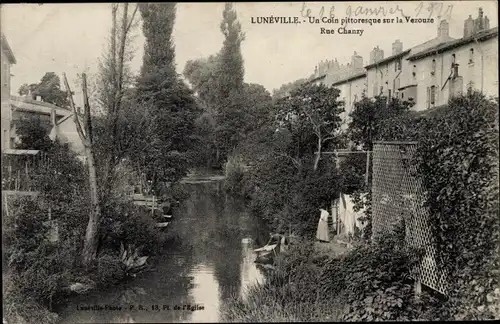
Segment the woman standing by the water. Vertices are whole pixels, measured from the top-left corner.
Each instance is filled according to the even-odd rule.
[[[321,212],[319,221],[318,226],[316,238],[320,241],[323,242],[329,242],[328,223],[328,218],[329,214],[328,211],[324,210],[325,209],[320,209]]]

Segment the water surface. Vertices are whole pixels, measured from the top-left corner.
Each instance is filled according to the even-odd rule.
[[[263,274],[256,268],[254,248],[264,245],[268,237],[267,229],[255,217],[251,216],[242,201],[223,194],[221,181],[203,181],[199,184],[189,181],[184,184],[191,196],[174,212],[174,219],[170,224],[168,229],[178,235],[177,243],[168,246],[150,271],[141,274],[132,280],[122,283],[103,292],[97,292],[76,297],[61,313],[62,323],[100,323],[113,322],[117,323],[204,322],[219,322],[219,309],[224,301],[233,298],[235,294],[244,295],[245,288],[256,282],[262,282]],[[86,306],[100,306],[102,310],[81,310]],[[123,308],[120,310],[106,310],[106,305]]]

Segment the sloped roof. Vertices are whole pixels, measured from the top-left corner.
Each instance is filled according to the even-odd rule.
[[[344,83],[355,80],[362,77],[366,76],[366,71],[361,71],[363,72],[356,73],[340,80],[333,83],[332,86],[338,85]]]
[[[498,27],[487,30],[481,31],[466,38],[458,39],[443,43],[437,45],[409,56],[407,59],[411,61],[421,59],[428,56],[445,52],[454,48],[465,45],[472,42],[476,41],[483,41],[494,37],[498,37]]]
[[[17,62],[14,55],[12,50],[6,39],[5,35],[2,32],[1,37],[1,44],[2,52],[4,52],[8,58],[11,65],[12,64],[16,64]]]
[[[406,50],[402,52],[388,57],[366,66],[365,67],[367,70],[378,65],[387,63],[402,57],[410,52],[410,50]]]

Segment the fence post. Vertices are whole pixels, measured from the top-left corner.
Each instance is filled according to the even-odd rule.
[[[367,153],[366,166],[365,181],[367,188],[369,184],[369,167],[370,155],[370,151],[365,152]]]

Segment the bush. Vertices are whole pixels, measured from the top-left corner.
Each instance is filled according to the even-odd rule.
[[[403,243],[402,226],[396,235],[382,238],[373,244],[361,244],[355,247],[349,252],[338,257],[321,256],[315,251],[312,243],[304,242],[291,246],[290,250],[277,257],[276,269],[268,274],[265,283],[251,288],[247,299],[240,299],[231,305],[235,308],[225,310],[225,320],[238,321],[246,321],[266,319],[270,321],[276,321],[284,318],[298,321],[325,320],[341,321],[386,320],[423,320],[446,319],[446,315],[439,307],[440,301],[434,296],[424,293],[420,299],[415,299],[413,291],[413,283],[408,275],[422,255],[420,251],[407,249]]]
[[[123,279],[126,275],[124,267],[119,256],[106,254],[101,254],[98,258],[97,263],[96,282],[103,286],[115,284]]]
[[[59,242],[53,243],[49,242],[46,237],[48,228],[44,223],[44,211],[39,208],[38,202],[25,198],[13,202],[11,210],[14,212],[5,221],[4,241],[6,246],[6,255],[8,259],[8,267],[12,274],[11,278],[19,293],[32,299],[31,300],[47,307],[51,307],[53,301],[59,297],[63,289],[71,280],[71,270],[76,256],[75,252],[71,247],[71,241],[62,238]]]
[[[452,310],[454,319],[500,319],[500,314],[498,306],[500,255],[500,229],[498,173],[498,100],[486,99],[481,93],[469,92],[468,94],[451,99],[447,107],[442,109],[439,118],[428,119],[427,131],[423,132],[418,145],[415,161],[427,191],[426,205],[431,213],[430,224],[439,258],[438,265],[444,268],[448,274],[450,300],[448,306]]]
[[[326,281],[330,275],[334,279],[325,293],[341,294],[344,305],[344,320],[353,321],[365,320],[369,321],[376,320],[409,320],[422,319],[415,302],[412,281],[409,277],[411,271],[419,260],[421,254],[406,248],[394,237],[384,237],[381,241],[368,245],[360,245],[337,261],[326,267],[324,274]]]
[[[323,284],[319,279],[322,264],[314,254],[313,245],[309,242],[304,241],[290,247],[289,251],[278,256],[276,270],[270,272],[266,278],[265,283],[255,285],[249,288],[245,298],[237,298],[224,304],[222,310],[222,317],[223,321],[248,322],[307,321],[321,321],[338,320],[340,314],[336,305],[332,300],[331,296],[320,295],[318,288]]]
[[[155,227],[156,223],[151,214],[151,211],[141,206],[137,206],[128,201],[109,201],[103,213],[101,231],[101,244],[100,248],[103,250],[119,251],[121,242],[126,246],[131,245],[139,248],[141,253],[146,255],[156,253],[166,237],[159,229]]]
[[[19,289],[19,279],[12,278],[12,275],[8,275],[4,281],[4,319],[9,323],[16,323],[37,324],[42,323],[53,324],[57,323],[58,316],[54,313],[50,312],[31,297],[26,297]]]
[[[225,175],[224,188],[227,192],[231,193],[237,196],[248,197],[250,193],[248,186],[248,176],[247,169],[242,158],[236,155],[229,156],[224,168]]]

